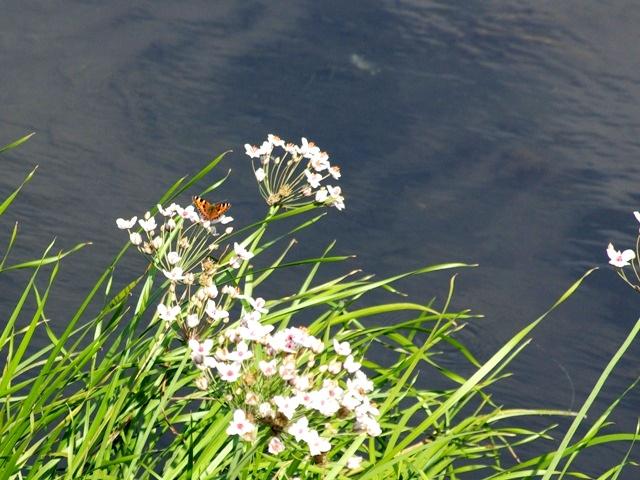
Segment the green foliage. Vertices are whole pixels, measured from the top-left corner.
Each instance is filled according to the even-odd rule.
[[[317,257],[286,262],[291,244],[283,244],[296,232],[314,225],[322,215],[310,217],[319,206],[307,205],[283,212],[271,207],[264,220],[234,232],[256,255],[256,261],[239,270],[233,280],[248,295],[278,271],[306,272],[297,291],[269,302],[269,312],[261,320],[280,329],[307,319],[308,331],[329,343],[335,337],[346,339],[368,359],[363,363],[375,383],[374,399],[378,406],[383,433],[378,437],[337,435],[324,462],[319,463],[302,451],[286,451],[277,457],[266,452],[264,436],[249,445],[225,434],[232,413],[219,398],[193,387],[199,373],[192,363],[187,347],[165,323],[152,321],[158,302],[167,291],[167,282],[152,265],[136,279],[115,277],[129,244],[118,253],[58,334],[52,329],[44,313],[62,258],[87,244],[52,255],[53,243],[36,259],[4,266],[18,232],[14,226],[0,270],[6,276],[19,267],[33,270],[0,334],[0,356],[4,361],[0,383],[0,479],[86,478],[90,479],[277,478],[376,479],[380,478],[433,479],[484,478],[491,479],[591,477],[569,469],[576,457],[593,446],[622,441],[632,447],[639,433],[604,433],[608,419],[618,400],[577,440],[573,437],[613,369],[640,329],[638,322],[610,362],[579,412],[506,408],[492,403],[490,387],[505,377],[504,369],[526,345],[531,331],[552,311],[571,296],[590,272],[573,284],[548,311],[519,332],[484,363],[457,340],[459,330],[479,317],[468,311],[450,311],[456,276],[452,275],[444,302],[415,303],[407,300],[380,303],[380,298],[399,294],[394,285],[400,280],[447,270],[457,271],[473,266],[449,262],[378,280],[354,271],[320,282],[316,279],[319,269],[349,261],[349,256],[332,255],[332,243]],[[520,459],[516,452],[522,445],[550,438],[549,429],[535,432],[521,426],[527,416],[576,416],[557,449],[529,459]],[[223,158],[221,154],[192,177],[179,179],[158,201],[164,206],[208,176]],[[616,478],[630,461],[628,455],[603,469],[602,478]],[[293,222],[287,234],[270,237],[270,227],[277,222]],[[446,366],[454,354],[458,364],[475,370],[468,378]],[[259,266],[260,253],[281,247],[271,264]],[[365,457],[360,469],[346,469],[347,460],[355,454]],[[365,354],[371,349],[386,351],[384,364]],[[37,349],[32,342],[35,335],[50,339],[47,345]],[[223,185],[226,175],[203,189],[208,193]],[[0,215],[14,200],[25,182],[0,207]],[[0,153],[27,141],[28,136],[1,149]],[[126,285],[112,292],[114,284]],[[432,384],[449,386],[435,389]]]

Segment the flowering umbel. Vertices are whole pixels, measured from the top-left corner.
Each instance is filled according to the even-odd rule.
[[[330,164],[328,155],[312,142],[303,137],[300,145],[286,142],[277,136],[269,134],[267,140],[259,147],[245,143],[246,154],[251,158],[255,176],[258,182],[260,192],[268,205],[292,208],[315,202],[332,206],[340,210],[345,209],[344,198],[340,187],[327,184],[321,186],[321,182],[338,180],[341,176],[340,167]]]
[[[142,219],[117,219],[117,227],[129,231],[130,242],[148,257],[169,285],[157,306],[154,317],[165,324],[168,332],[177,332],[199,374],[194,381],[196,390],[209,392],[223,403],[230,418],[226,433],[251,443],[259,441],[271,455],[299,451],[301,445],[315,461],[321,462],[332,447],[331,440],[337,434],[378,436],[382,432],[377,419],[379,412],[370,396],[374,390],[374,384],[361,369],[361,357],[345,338],[326,343],[302,327],[275,328],[269,321],[269,302],[250,293],[241,293],[242,268],[256,255],[249,240],[229,242],[230,228],[219,234],[214,223],[203,220],[193,208],[173,204],[165,208],[157,206],[162,218],[160,222],[147,212]],[[261,167],[254,171],[269,205],[279,205],[289,208],[309,202],[319,202],[342,209],[344,204],[340,188],[320,183],[330,177],[336,179],[340,176],[339,169],[330,165],[327,154],[303,137],[301,146],[287,144],[272,134],[261,148],[247,146],[247,154],[261,161]],[[282,157],[272,155],[275,146],[285,151]],[[348,468],[354,468],[358,461],[354,456]],[[226,223],[232,219],[224,216],[217,222]],[[140,231],[132,230],[138,224]]]

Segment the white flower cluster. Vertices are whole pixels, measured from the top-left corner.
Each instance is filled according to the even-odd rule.
[[[260,317],[266,311],[263,300],[239,296],[249,305],[237,326],[226,329],[218,334],[217,341],[192,339],[189,343],[193,360],[198,367],[210,373],[212,380],[216,378],[228,383],[229,405],[235,409],[227,433],[251,442],[256,440],[260,426],[268,427],[272,435],[268,443],[268,452],[279,455],[289,443],[293,449],[296,442],[305,444],[311,456],[321,456],[331,449],[330,439],[320,433],[318,429],[328,430],[327,424],[334,423],[340,425],[353,421],[353,430],[375,436],[382,433],[377,418],[379,411],[367,396],[373,389],[373,384],[361,369],[361,364],[355,360],[349,343],[333,341],[331,354],[325,355],[329,360],[321,364],[316,357],[325,350],[325,344],[302,328],[292,327],[273,333],[273,326],[261,324]]]
[[[259,168],[254,167],[254,172],[259,184],[260,193],[269,205],[280,205],[290,208],[306,204],[313,200],[317,202],[332,206],[340,210],[345,208],[344,199],[340,186],[325,185],[321,186],[321,182],[328,178],[339,179],[341,175],[339,167],[330,164],[328,155],[312,142],[303,137],[300,145],[289,143],[274,135],[270,134],[260,147],[245,144],[246,154],[253,159],[259,159],[260,164]],[[276,148],[281,149],[284,153],[280,155],[274,154]]]

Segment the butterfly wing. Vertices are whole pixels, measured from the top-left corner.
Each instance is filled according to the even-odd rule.
[[[193,196],[193,203],[202,218],[207,221],[213,221],[221,217],[224,213],[230,209],[231,205],[229,202],[224,202],[212,203],[198,196]]]

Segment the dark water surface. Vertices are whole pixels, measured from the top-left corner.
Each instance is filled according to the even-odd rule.
[[[640,5],[631,1],[436,2],[432,1],[169,2],[23,1],[4,1],[0,18],[0,145],[33,130],[38,134],[28,144],[3,158],[0,185],[4,196],[35,163],[40,170],[4,222],[21,219],[21,238],[14,258],[34,257],[55,236],[62,247],[90,239],[95,245],[65,262],[49,316],[60,325],[125,239],[113,220],[142,212],[179,176],[197,171],[213,155],[230,148],[234,151],[225,162],[235,173],[221,194],[234,203],[234,217],[241,223],[263,212],[242,144],[259,142],[271,131],[291,140],[307,135],[327,151],[342,168],[347,211],[333,212],[316,234],[304,236],[300,254],[314,255],[335,237],[342,253],[358,252],[357,265],[382,276],[444,261],[478,262],[482,266],[459,277],[456,305],[486,314],[463,337],[484,360],[518,330],[545,310],[569,284],[592,266],[602,266],[578,293],[535,332],[535,339],[511,369],[517,374],[497,388],[496,399],[509,405],[578,408],[613,352],[637,318],[640,299],[606,267],[605,245],[630,246],[638,227],[630,211],[640,208],[640,64]],[[639,375],[640,348],[632,347],[590,419]],[[448,284],[446,275],[403,285],[414,299],[443,298]],[[619,430],[635,428],[640,395],[632,392],[614,416]],[[595,473],[623,456],[622,446],[583,459],[583,465]],[[1,309],[11,308],[21,284],[2,280]],[[132,252],[125,275],[133,275],[141,265]]]

